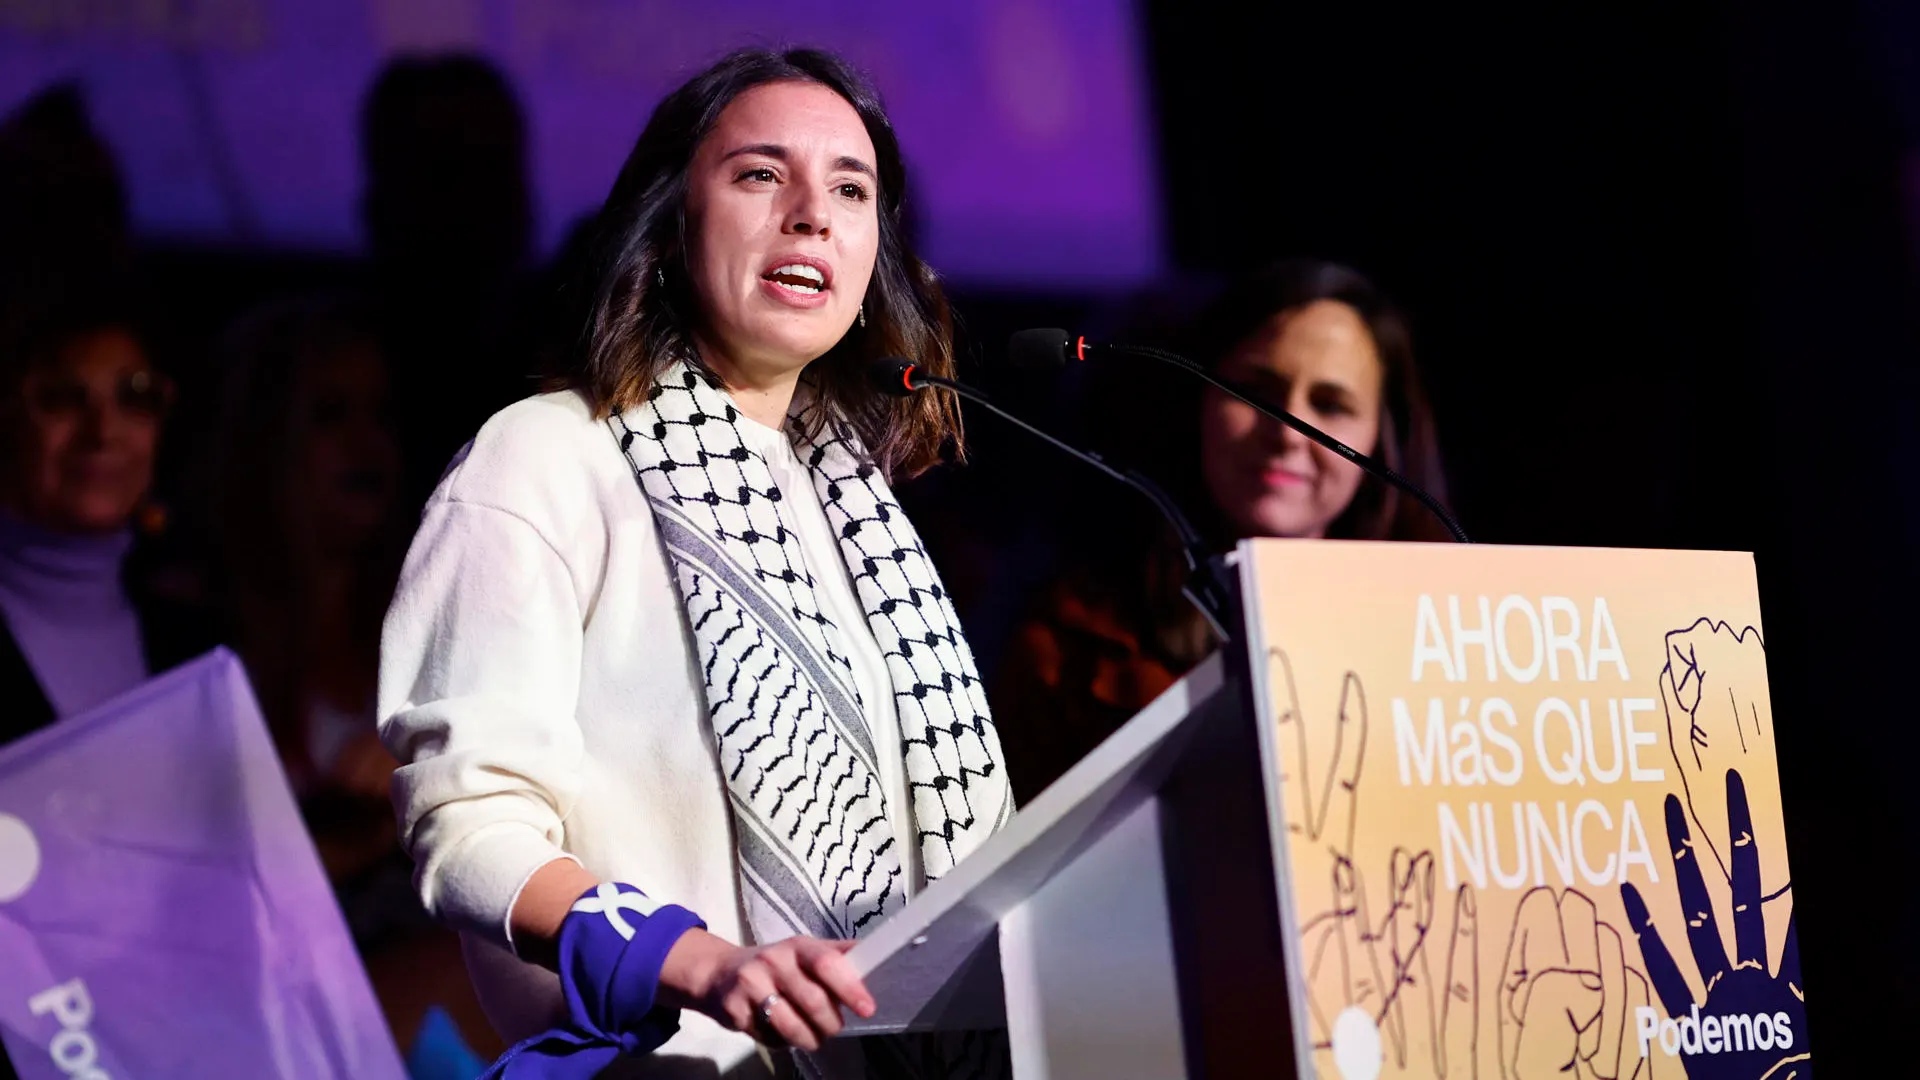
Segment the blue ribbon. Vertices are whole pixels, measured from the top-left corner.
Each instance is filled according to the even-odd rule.
[[[623,1056],[642,1056],[663,1044],[679,1030],[679,1010],[655,1006],[660,973],[669,950],[688,930],[706,925],[695,913],[676,905],[657,905],[633,886],[609,882],[583,894],[562,923],[558,944],[560,980],[567,1004],[568,1022],[513,1045],[487,1072],[481,1080],[579,1080],[594,1076]]]

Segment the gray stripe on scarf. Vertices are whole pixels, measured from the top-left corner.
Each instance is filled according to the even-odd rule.
[[[746,870],[745,878],[779,907],[798,920],[793,930],[823,939],[831,939],[844,936],[844,931],[836,929],[832,918],[814,887],[782,856],[781,849],[768,841],[750,807],[735,798],[737,846]]]
[[[778,641],[779,645],[814,685],[842,736],[851,741],[864,756],[864,765],[878,777],[877,757],[864,714],[845,693],[819,660],[816,653],[781,611],[771,605],[731,558],[682,521],[674,507],[655,499],[656,521],[666,546],[699,564]]]

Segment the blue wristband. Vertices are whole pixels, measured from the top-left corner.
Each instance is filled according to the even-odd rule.
[[[676,905],[658,905],[632,886],[609,882],[581,896],[563,922],[559,941],[560,971],[572,1021],[630,1044],[627,1053],[645,1053],[667,1040],[678,1028],[678,1011],[654,1008],[659,976],[670,948],[689,930],[706,924],[690,911]]]
[[[563,921],[558,941],[560,982],[567,1002],[568,1024],[528,1039],[510,1049],[487,1073],[488,1080],[568,1080],[593,1076],[618,1057],[646,1055],[679,1030],[679,1010],[655,1006],[659,976],[669,950],[689,929],[706,927],[697,915],[680,906],[659,904],[631,885],[607,882],[582,895]]]

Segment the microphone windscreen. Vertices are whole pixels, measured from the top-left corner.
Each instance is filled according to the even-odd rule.
[[[1018,331],[1011,336],[1009,344],[1009,362],[1016,367],[1032,369],[1051,369],[1060,367],[1067,360],[1070,337],[1066,331],[1058,328],[1041,328]]]
[[[875,387],[885,393],[900,397],[910,396],[919,388],[911,385],[907,381],[909,373],[917,366],[912,361],[898,357],[883,357],[871,363],[868,370],[868,377]]]

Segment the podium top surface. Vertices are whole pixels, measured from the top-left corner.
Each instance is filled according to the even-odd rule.
[[[1224,660],[1216,654],[1174,685],[1021,810],[983,846],[859,942],[848,955],[880,1007],[870,1020],[849,1016],[848,1036],[939,1026],[957,1026],[962,1017],[996,1024],[1001,1006],[997,956],[978,956],[1003,918],[1142,801],[1150,797],[1184,741],[1183,721],[1225,686]]]

